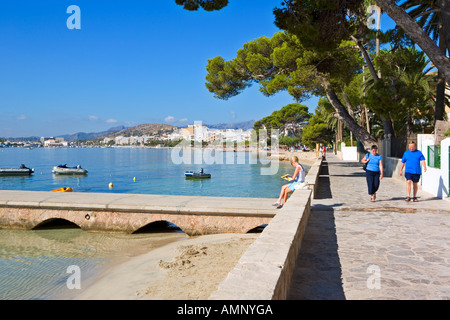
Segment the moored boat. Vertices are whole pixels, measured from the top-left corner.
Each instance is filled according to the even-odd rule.
[[[207,178],[211,178],[211,174],[204,173],[202,168],[199,172],[189,171],[185,171],[185,177],[187,178],[200,179]]]
[[[0,175],[31,175],[33,172],[34,174],[34,169],[30,169],[23,164],[18,168],[0,168]]]
[[[86,174],[89,172],[85,169],[84,169],[79,165],[78,165],[75,167],[67,167],[66,163],[65,165],[60,165],[53,167],[52,173],[57,174],[81,174]]]

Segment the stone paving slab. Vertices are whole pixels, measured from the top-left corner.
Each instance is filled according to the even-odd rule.
[[[316,199],[312,200],[311,212],[291,284],[289,299],[401,299],[450,299],[450,202],[435,197],[419,189],[419,202],[406,202],[406,184],[395,178],[384,178],[381,183],[376,202],[372,203],[368,194],[364,171],[359,163],[341,161],[329,153],[320,176]]]
[[[104,193],[60,192],[30,191],[0,190],[0,206],[5,207],[18,207],[49,208],[105,210],[111,210],[141,212],[185,213],[194,214],[257,216],[265,216],[272,217],[276,215],[277,209],[271,205],[276,200],[273,198],[249,198],[227,197],[184,196],[176,195],[167,195]]]

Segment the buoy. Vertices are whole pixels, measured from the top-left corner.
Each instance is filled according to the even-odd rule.
[[[136,181],[136,177],[135,178],[134,176],[133,181]]]
[[[111,183],[113,182],[109,183],[109,188],[112,188],[113,187],[113,183]]]

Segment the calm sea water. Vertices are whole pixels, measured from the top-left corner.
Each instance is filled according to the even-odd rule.
[[[204,158],[208,163],[195,164],[177,163],[173,161],[172,149],[126,148],[60,148],[50,149],[0,148],[0,167],[18,167],[22,164],[35,169],[34,175],[23,177],[0,177],[0,190],[22,190],[49,191],[62,187],[71,187],[74,192],[98,192],[216,196],[239,197],[277,197],[283,182],[279,177],[294,170],[288,163],[281,162],[275,175],[261,175],[261,168],[267,167],[251,153],[245,152],[227,153],[223,155],[222,164]],[[68,273],[68,266],[76,265],[81,269],[82,289],[100,273],[113,263],[144,252],[173,241],[181,241],[188,237],[183,233],[124,234],[100,232],[86,232],[79,229],[59,229],[44,230],[14,230],[0,229],[0,299],[69,299],[74,297],[80,292],[68,289],[67,282],[72,273]],[[61,164],[72,166],[80,165],[89,171],[86,176],[58,176],[51,173],[52,167]],[[197,170],[201,168],[212,175],[212,179],[202,180],[186,180],[183,172],[187,170]],[[113,188],[108,187],[112,181]]]
[[[261,175],[261,168],[269,168],[271,164],[261,163],[265,160],[258,159],[254,153],[246,152],[230,152],[222,154],[222,164],[211,160],[206,153],[196,159],[192,151],[191,161],[186,160],[180,164],[183,153],[173,155],[174,149],[136,148],[39,148],[35,149],[17,148],[0,148],[0,167],[19,167],[21,163],[36,170],[32,176],[20,176],[0,177],[0,190],[20,190],[49,191],[62,187],[71,187],[74,192],[94,192],[185,195],[219,196],[234,197],[277,197],[283,181],[280,176],[287,173],[293,173],[293,168],[287,162],[279,162],[279,168],[274,175]],[[52,174],[52,167],[61,164],[72,166],[80,165],[89,171],[86,176],[65,176]],[[212,175],[212,179],[194,180],[185,179],[184,174],[186,170],[197,170],[201,168]],[[190,164],[197,159],[203,159],[200,164]],[[276,164],[272,162],[272,168],[276,168]],[[109,183],[113,183],[113,187],[109,188]]]

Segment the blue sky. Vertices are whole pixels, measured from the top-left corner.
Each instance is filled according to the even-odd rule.
[[[10,1],[3,3],[0,12],[0,137],[49,136],[83,132],[97,132],[119,125],[132,126],[145,123],[166,123],[182,126],[198,121],[205,123],[227,123],[261,119],[294,100],[286,93],[280,93],[268,98],[260,93],[256,84],[239,95],[226,101],[217,99],[205,88],[206,60],[220,55],[228,60],[233,58],[244,43],[264,35],[270,37],[280,30],[274,25],[273,8],[280,5],[280,1],[257,0],[233,1],[219,12],[190,12],[175,4],[175,0],[144,1],[55,0],[51,1]],[[77,5],[81,10],[81,30],[69,30],[65,24],[70,15],[66,11],[70,5]],[[303,103],[313,112],[317,102],[315,98]]]

